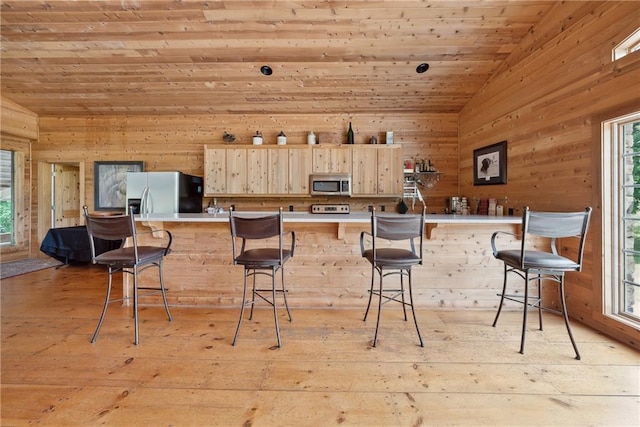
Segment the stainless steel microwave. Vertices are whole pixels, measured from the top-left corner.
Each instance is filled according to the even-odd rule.
[[[338,196],[351,196],[352,190],[352,180],[350,174],[340,173],[324,173],[320,174],[310,174],[310,191],[311,195]]]

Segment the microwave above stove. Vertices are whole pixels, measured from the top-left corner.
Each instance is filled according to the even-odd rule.
[[[310,192],[312,196],[351,196],[352,188],[351,174],[337,173],[323,173],[319,174],[310,174]]]

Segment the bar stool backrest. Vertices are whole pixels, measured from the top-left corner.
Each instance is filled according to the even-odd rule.
[[[523,216],[523,234],[521,250],[521,266],[524,267],[527,242],[529,236],[536,236],[550,239],[550,252],[558,256],[557,239],[564,238],[579,238],[578,249],[573,259],[576,263],[578,267],[575,271],[581,271],[584,248],[592,208],[588,207],[584,211],[572,212],[542,212],[532,211],[525,206]],[[564,253],[563,256],[568,257]]]

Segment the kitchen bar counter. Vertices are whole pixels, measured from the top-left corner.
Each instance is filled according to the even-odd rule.
[[[522,221],[522,217],[509,216],[465,215],[438,214],[427,214],[425,218],[426,230],[426,237],[430,239],[432,230],[440,224],[489,225],[509,224],[520,225]],[[355,212],[347,214],[313,214],[305,212],[287,212],[283,216],[283,222],[288,223],[334,223],[339,225],[338,231],[338,237],[342,238],[344,230],[340,225],[351,224],[368,224],[371,219],[371,214],[367,212]],[[195,223],[225,223],[229,221],[229,212],[225,211],[221,213],[216,214],[198,213],[164,214],[149,214],[136,216],[136,220],[153,228],[162,228],[161,223],[168,222]],[[268,214],[274,212],[236,211],[236,215],[254,217]],[[379,211],[378,215],[384,215],[389,213]]]
[[[418,306],[457,309],[464,307],[493,308],[497,305],[496,291],[502,284],[503,265],[491,256],[490,240],[492,233],[498,230],[518,233],[522,218],[511,216],[452,215],[430,214],[425,218],[424,265],[414,270],[414,297]],[[296,241],[295,255],[287,265],[286,274],[289,293],[287,297],[292,307],[366,307],[371,278],[371,266],[360,254],[360,233],[370,228],[370,213],[361,211],[348,214],[316,214],[286,211],[284,215],[285,229],[295,231]],[[242,269],[232,264],[229,211],[218,214],[155,214],[136,216],[138,227],[154,230],[163,229],[170,231],[174,237],[172,251],[165,261],[165,279],[169,290],[170,304],[185,306],[236,307],[242,292]],[[241,211],[237,215],[250,216],[263,215],[269,211]],[[506,237],[506,243],[518,248],[521,242],[515,237]],[[141,243],[152,243],[153,235],[144,235]],[[154,276],[140,278],[146,283],[152,283]],[[130,284],[125,284],[125,296],[130,293]],[[155,298],[143,303],[156,304]]]

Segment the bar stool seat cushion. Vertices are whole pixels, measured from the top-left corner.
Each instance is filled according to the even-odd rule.
[[[565,270],[570,271],[578,269],[580,265],[574,261],[565,257],[547,252],[531,250],[526,250],[523,263],[525,268],[530,269],[534,269],[538,268],[556,270]],[[521,258],[522,254],[521,250],[504,250],[496,252],[495,257],[511,266],[519,267],[521,264]]]
[[[250,266],[256,264],[271,266],[280,265],[280,252],[278,248],[257,248],[255,249],[249,249],[237,256],[236,260],[237,264]],[[292,257],[292,252],[289,250],[283,249],[282,254],[282,261],[285,262]]]

